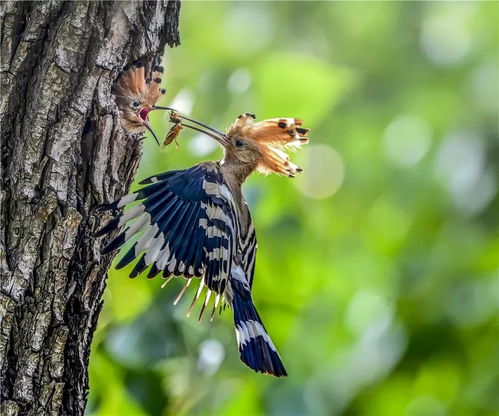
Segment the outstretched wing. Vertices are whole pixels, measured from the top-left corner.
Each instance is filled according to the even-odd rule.
[[[135,220],[102,250],[103,254],[116,250],[133,237],[142,232],[140,237],[118,263],[117,268],[123,268],[140,256],[129,277],[135,277],[151,266],[147,276],[151,278],[163,271],[163,277],[175,276],[196,277],[204,276],[204,285],[218,293],[223,293],[229,275],[232,251],[235,246],[236,212],[233,208],[231,195],[216,163],[209,162],[200,164],[188,169],[163,173],[141,181],[147,186],[102,208],[107,210],[117,209],[136,201],[142,201],[113,219],[96,234],[99,236],[107,234],[131,221]]]

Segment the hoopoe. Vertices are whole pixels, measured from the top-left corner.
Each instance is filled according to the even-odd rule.
[[[200,163],[188,169],[165,172],[143,180],[141,189],[101,208],[105,210],[115,210],[137,201],[141,202],[115,217],[96,234],[103,236],[135,220],[102,250],[103,255],[116,250],[141,231],[142,235],[118,263],[117,268],[123,268],[140,256],[129,277],[135,277],[150,267],[146,277],[152,278],[160,274],[169,281],[174,277],[184,276],[187,281],[173,304],[178,302],[194,278],[200,278],[200,283],[188,314],[206,286],[207,291],[200,315],[200,319],[213,293],[215,297],[211,318],[220,302],[228,304],[233,310],[237,341],[241,360],[254,371],[281,377],[287,374],[277,350],[269,336],[253,303],[251,293],[255,267],[257,244],[254,225],[241,188],[247,177],[256,170],[265,173],[275,173],[292,177],[303,170],[290,161],[286,150],[299,147],[308,142],[307,134],[309,130],[301,127],[303,121],[293,118],[270,119],[256,122],[253,114],[246,113],[238,117],[225,133],[189,118],[175,114],[174,119],[185,127],[200,131],[218,141],[224,149],[223,160]]]
[[[120,111],[121,120],[124,129],[131,133],[143,133],[147,130],[150,131],[157,143],[160,144],[158,139],[148,122],[148,113],[156,109],[155,103],[165,94],[166,90],[161,85],[164,68],[158,65],[154,66],[151,78],[146,78],[146,70],[143,62],[137,61],[136,63],[126,66],[116,82],[113,86],[112,91],[116,98],[116,102]]]

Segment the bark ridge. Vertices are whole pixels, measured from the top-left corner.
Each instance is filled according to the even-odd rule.
[[[178,24],[180,2],[161,0],[157,1],[1,2],[0,7],[0,127],[1,131],[0,224],[0,415],[84,414],[88,384],[87,368],[91,341],[101,307],[106,274],[111,258],[100,256],[100,244],[92,236],[100,224],[94,209],[96,205],[118,198],[127,192],[140,158],[140,143],[136,137],[126,135],[120,126],[117,108],[111,93],[111,86],[125,64],[141,58],[151,63],[159,57],[167,43],[171,46],[179,45]]]

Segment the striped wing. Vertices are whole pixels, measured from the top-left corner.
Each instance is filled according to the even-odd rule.
[[[123,268],[140,256],[130,275],[135,277],[151,266],[147,277],[151,278],[163,271],[163,277],[175,276],[198,277],[204,276],[204,285],[218,293],[224,291],[230,268],[235,237],[236,219],[231,204],[230,192],[221,175],[217,164],[209,162],[197,165],[189,169],[168,172],[146,179],[140,183],[148,185],[102,209],[116,209],[136,201],[142,201],[113,219],[96,234],[99,236],[107,234],[131,221],[136,220],[102,250],[103,254],[116,250],[137,234],[142,233],[140,237],[118,263],[117,268]]]
[[[243,254],[243,259],[242,263],[244,272],[250,288],[252,288],[253,279],[254,275],[256,260],[257,243],[255,231],[253,222],[251,220],[250,225],[246,239],[242,243],[241,251]]]

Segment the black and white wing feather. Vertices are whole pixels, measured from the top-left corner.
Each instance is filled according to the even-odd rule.
[[[252,287],[256,261],[257,242],[256,237],[254,225],[250,219],[250,224],[247,233],[246,238],[242,241],[240,241],[241,246],[239,251],[243,254],[242,263],[243,269],[249,285],[250,289]]]
[[[198,298],[203,287],[209,288],[200,316],[208,303],[212,291],[217,294],[213,308],[212,317],[219,300],[224,299],[233,309],[237,340],[241,360],[256,371],[281,377],[287,375],[281,359],[264,326],[252,301],[251,290],[255,266],[257,243],[253,224],[250,218],[247,232],[242,232],[236,208],[229,188],[220,171],[220,165],[215,162],[206,162],[185,170],[171,171],[146,179],[140,183],[146,186],[100,209],[107,210],[119,209],[133,203],[139,202],[115,217],[98,232],[97,236],[105,235],[123,226],[128,226],[101,251],[105,254],[116,250],[133,238],[138,239],[118,263],[117,268],[122,268],[139,258],[129,276],[134,277],[149,268],[148,277],[153,277],[162,272],[164,277],[184,276],[189,279],[176,301],[180,298],[193,277],[202,277],[194,302]]]
[[[118,209],[137,201],[141,202],[113,219],[97,233],[97,236],[105,235],[133,220],[134,222],[126,228],[101,251],[105,254],[114,251],[137,235],[142,234],[119,262],[117,268],[123,268],[140,256],[129,277],[135,277],[151,266],[147,277],[153,277],[162,272],[164,277],[174,276],[197,277],[204,277],[204,285],[218,293],[223,293],[229,275],[232,251],[235,246],[235,233],[237,221],[229,190],[220,172],[218,163],[206,162],[185,170],[172,171],[151,177],[140,183],[147,186],[100,209],[107,210]]]

